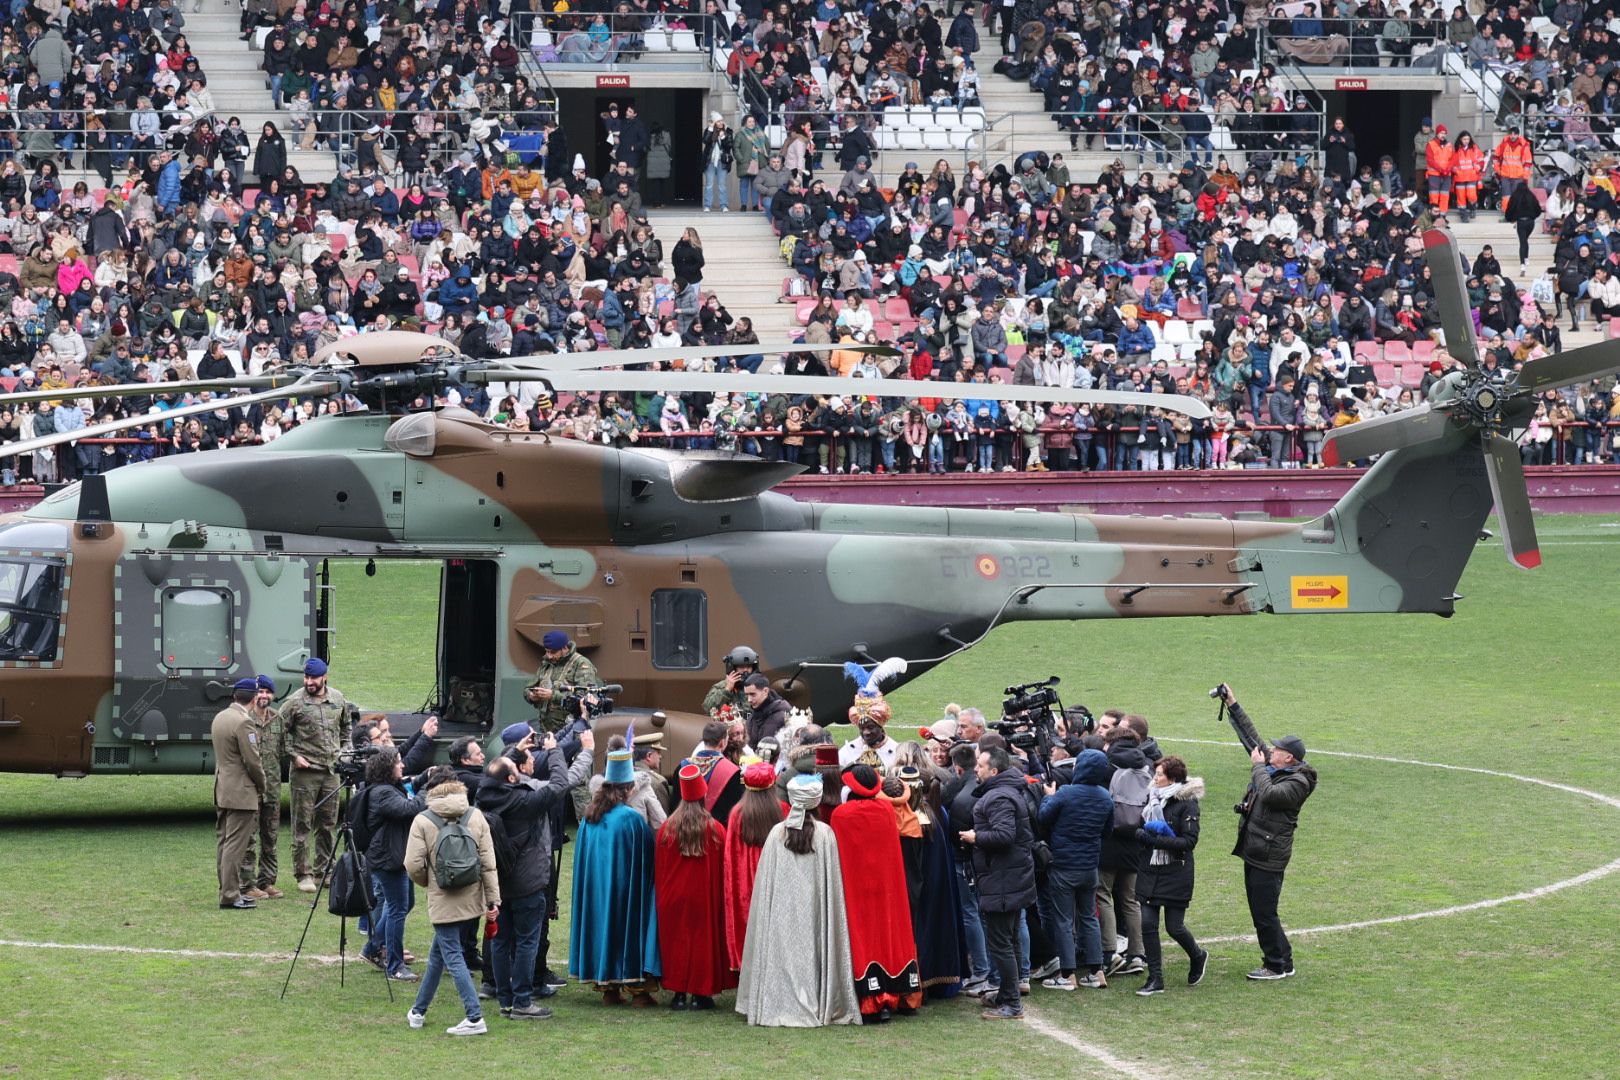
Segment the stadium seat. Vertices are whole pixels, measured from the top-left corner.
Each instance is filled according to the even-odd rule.
[[[1424,367],[1414,364],[1402,365],[1400,379],[1401,385],[1414,389],[1421,387],[1425,371]]]
[[[889,319],[895,321],[910,318],[910,310],[908,302],[903,297],[890,297],[884,303],[884,315]]]
[[[1354,346],[1354,357],[1359,361],[1369,363],[1383,359],[1383,347],[1376,341],[1357,341]]]
[[[1150,355],[1151,362],[1156,363],[1162,360],[1168,364],[1178,362],[1179,356],[1176,347],[1168,344],[1160,343],[1155,346]]]
[[[1608,320],[1608,332],[1607,336],[1611,339],[1620,338],[1620,317],[1610,317]]]
[[[1376,382],[1381,386],[1391,386],[1396,385],[1399,376],[1395,365],[1384,361],[1377,361],[1371,365]]]
[[[1432,360],[1437,348],[1436,342],[1426,340],[1412,343],[1410,347],[1413,360],[1426,365]]]
[[[1412,359],[1411,347],[1404,341],[1387,341],[1383,348],[1383,358],[1390,362],[1403,365],[1409,363]]]
[[[1170,345],[1180,345],[1188,343],[1192,340],[1188,322],[1178,320],[1168,320],[1163,324],[1160,337],[1163,343]]]
[[[1186,320],[1197,320],[1203,318],[1203,311],[1198,301],[1190,297],[1181,297],[1177,303],[1177,317]]]
[[[1190,330],[1194,343],[1201,343],[1203,334],[1208,333],[1212,334],[1216,331],[1213,320],[1201,317],[1193,320]]]

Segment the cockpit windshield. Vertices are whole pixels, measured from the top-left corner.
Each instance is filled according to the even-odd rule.
[[[57,659],[61,620],[65,569],[63,559],[0,556],[0,661],[53,661]]]

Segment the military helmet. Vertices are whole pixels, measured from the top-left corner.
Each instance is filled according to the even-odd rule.
[[[724,658],[725,669],[729,672],[744,666],[751,668],[757,671],[759,667],[759,656],[755,650],[745,645],[740,645],[733,648]]]

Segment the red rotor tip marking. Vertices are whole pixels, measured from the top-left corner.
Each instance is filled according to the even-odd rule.
[[[1337,466],[1341,464],[1341,460],[1339,454],[1336,444],[1329,440],[1323,447],[1321,453],[1323,464],[1327,466]]]
[[[1443,245],[1448,241],[1449,237],[1446,231],[1436,228],[1432,228],[1425,231],[1423,235],[1424,244],[1425,248],[1431,248]]]
[[[1514,560],[1516,564],[1523,568],[1528,569],[1539,567],[1543,561],[1538,548],[1515,555]]]

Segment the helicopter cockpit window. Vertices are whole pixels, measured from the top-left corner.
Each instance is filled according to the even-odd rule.
[[[0,661],[53,661],[57,659],[61,625],[64,564],[62,560],[38,558],[11,558],[0,561]]]
[[[659,669],[696,670],[707,666],[706,643],[707,622],[706,611],[706,593],[699,589],[664,589],[654,591],[652,597],[652,664]]]
[[[229,667],[233,661],[232,602],[229,591],[215,588],[174,588],[164,591],[162,605],[162,640],[164,665],[170,669],[192,669],[215,670]]]

